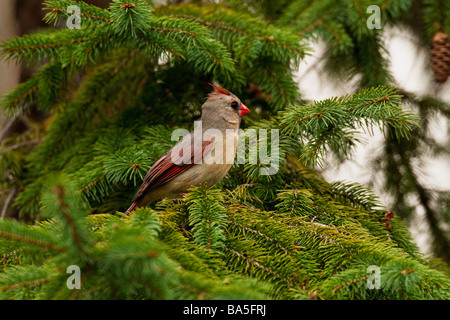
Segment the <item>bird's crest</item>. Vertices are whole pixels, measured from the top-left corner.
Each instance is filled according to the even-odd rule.
[[[223,88],[216,86],[215,85],[210,83],[210,84],[214,89],[214,91],[213,92],[209,94],[209,97],[220,94],[229,95],[230,95],[230,92],[227,90]]]

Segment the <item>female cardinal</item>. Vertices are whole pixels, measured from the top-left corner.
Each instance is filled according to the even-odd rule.
[[[151,167],[133,199],[133,203],[125,213],[130,214],[137,207],[146,206],[159,199],[166,198],[175,198],[188,191],[190,187],[205,184],[209,187],[216,184],[226,175],[233,163],[237,147],[237,138],[241,117],[251,111],[234,94],[224,89],[211,84],[214,90],[202,106],[201,130],[195,130],[181,140],[171,149],[166,153]]]

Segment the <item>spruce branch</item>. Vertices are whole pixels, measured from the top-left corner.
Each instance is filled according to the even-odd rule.
[[[58,240],[54,235],[47,231],[43,230],[43,227],[37,227],[25,226],[16,221],[11,220],[7,219],[2,219],[0,222],[0,237],[9,241],[14,241],[16,244],[29,245],[36,248],[48,250],[63,253],[67,251],[66,247],[61,246]]]
[[[219,250],[223,247],[223,243],[225,239],[225,232],[226,220],[225,211],[223,207],[223,197],[219,190],[215,189],[209,189],[204,186],[192,189],[186,197],[187,204],[189,205],[189,210],[190,214],[189,219],[189,224],[193,227],[194,241],[198,244],[213,250]]]
[[[230,253],[243,260],[249,264],[263,271],[268,274],[280,279],[285,282],[288,286],[292,286],[292,284],[289,279],[285,278],[281,275],[280,274],[261,263],[257,261],[257,260],[230,248],[226,247],[224,249],[225,251]]]
[[[61,213],[65,220],[67,225],[70,229],[70,232],[74,240],[74,242],[77,248],[84,256],[88,256],[88,254],[84,248],[81,237],[73,219],[72,215],[68,212],[69,208],[65,200],[66,191],[62,185],[57,185],[53,191],[57,197],[57,203],[59,207]]]
[[[336,198],[341,199],[345,203],[350,203],[352,206],[366,210],[373,210],[378,207],[378,208],[382,207],[377,196],[372,193],[371,191],[359,184],[354,183],[335,182],[331,184],[331,194]]]
[[[243,210],[232,211],[236,215],[229,218],[229,223],[232,227],[230,231],[231,234],[245,234],[248,240],[253,239],[255,245],[260,244],[262,248],[265,244],[269,244],[270,248],[267,253],[267,256],[278,256],[279,262],[274,264],[274,268],[279,268],[280,265],[289,266],[288,270],[293,273],[291,276],[284,269],[279,271],[285,275],[285,279],[287,284],[292,287],[296,281],[305,277],[307,265],[301,265],[298,261],[303,257],[300,253],[301,248],[296,244],[288,230],[285,229],[283,224],[267,219],[262,222],[258,220],[251,223],[247,219],[243,219],[238,215],[246,212]],[[239,241],[230,241],[228,245],[233,247],[234,254],[240,257],[248,258],[251,254],[243,247],[239,249],[240,244]],[[260,268],[273,274],[276,273],[278,278],[283,278],[281,275],[270,269],[270,261],[266,267],[262,267],[262,264],[258,264],[255,260],[251,259],[247,261],[257,264],[256,265]],[[270,227],[276,229],[276,231],[270,230]],[[237,252],[236,250],[242,250],[242,253]],[[265,227],[260,227],[263,223]]]
[[[116,61],[97,67],[94,71],[78,90],[75,100],[70,102],[49,129],[49,133],[43,142],[36,154],[36,160],[43,165],[48,163],[56,152],[63,146],[65,142],[70,141],[74,138],[74,135],[82,133],[87,124],[86,120],[104,103],[103,99],[107,98],[111,99],[111,88],[115,83],[111,80],[121,81],[123,75],[118,72],[126,69],[126,65],[134,56],[133,52],[120,57],[117,66]],[[102,85],[107,79],[111,82],[107,86]]]
[[[114,0],[106,10],[90,6],[81,1],[56,0],[45,2],[48,22],[64,22],[71,14],[66,7],[77,4],[81,9],[82,29],[42,32],[10,40],[3,45],[3,57],[10,60],[45,63],[29,80],[5,97],[1,103],[11,116],[18,117],[32,105],[51,119],[48,128],[37,137],[32,132],[7,140],[1,150],[0,187],[18,192],[15,202],[25,217],[41,219],[34,227],[10,220],[0,220],[0,253],[5,257],[18,256],[17,261],[7,262],[0,277],[0,297],[20,299],[235,299],[250,298],[290,299],[299,298],[342,299],[449,299],[449,277],[434,268],[420,253],[397,210],[384,209],[372,191],[353,183],[329,183],[304,165],[320,163],[330,153],[342,161],[350,156],[361,128],[386,127],[393,138],[412,137],[418,133],[415,115],[401,107],[405,94],[389,86],[376,86],[388,79],[380,31],[363,30],[366,0],[348,2],[295,0],[288,3],[257,2],[277,10],[265,10],[270,19],[254,17],[262,12],[248,2],[249,13],[241,13],[242,5],[234,3],[235,9],[192,3],[153,7],[146,1]],[[214,188],[198,187],[180,201],[162,201],[125,217],[121,212],[129,202],[131,194],[151,165],[174,144],[170,137],[174,128],[190,126],[204,100],[206,82],[218,81],[260,112],[252,112],[242,123],[248,129],[281,129],[279,140],[261,136],[252,143],[279,147],[277,174],[266,176],[259,174],[266,165],[264,155],[256,163],[235,164],[227,177]],[[301,101],[293,72],[308,51],[303,38],[326,40],[328,62],[346,69],[346,75],[362,74],[361,84],[375,86],[355,93],[308,104]],[[400,19],[408,6],[408,0],[390,1],[378,1],[387,22]],[[74,292],[67,289],[64,266],[78,264],[82,271],[82,289]],[[448,115],[448,106],[430,98],[411,100],[420,102],[419,114],[438,112]],[[368,290],[365,284],[369,265],[379,265],[382,275],[382,290]],[[434,209],[430,190],[419,189],[429,209]],[[41,134],[45,139],[29,154],[25,147],[40,139]],[[417,146],[414,141],[403,139],[398,144],[406,147]],[[256,155],[257,150],[245,145],[246,155]],[[414,182],[417,177],[406,170],[406,177]],[[406,181],[396,174],[397,186]],[[385,160],[400,160],[388,153]],[[10,192],[0,193],[5,199]]]
[[[196,21],[205,26],[215,28],[234,33],[238,35],[245,36],[245,35],[254,36],[258,39],[262,41],[270,43],[284,48],[293,52],[301,57],[305,57],[305,52],[297,48],[286,43],[281,42],[276,40],[273,35],[268,37],[260,35],[254,35],[243,29],[239,29],[233,26],[225,25],[217,19],[211,22],[199,18],[194,16],[178,15],[177,17],[189,19]]]
[[[354,279],[346,282],[339,285],[332,289],[333,293],[335,293],[339,290],[346,286],[354,285],[362,281],[366,281],[371,275],[372,274],[368,274],[368,275],[360,277],[361,278]]]
[[[26,281],[27,282],[18,283],[7,286],[2,289],[2,292],[6,292],[7,291],[16,289],[21,287],[38,286],[48,282],[52,280],[49,278],[41,278],[43,279],[38,279]]]
[[[96,6],[90,5],[82,1],[60,0],[46,0],[43,5],[45,6],[42,8],[48,12],[44,18],[44,20],[48,23],[56,22],[54,23],[56,24],[59,17],[63,17],[65,18],[69,17],[73,13],[67,12],[67,8],[73,5],[77,5],[80,9],[80,14],[82,18],[87,18],[87,20],[102,23],[111,23],[110,14],[107,10],[104,10]]]
[[[63,65],[67,64],[67,58],[70,54],[69,48],[74,45],[82,43],[87,39],[85,30],[62,30],[49,32],[41,34],[33,34],[20,37],[16,37],[2,44],[2,49],[0,53],[0,58],[5,59],[9,62],[13,59],[17,64],[25,61],[29,64],[32,62],[42,62],[48,59],[61,59]]]
[[[31,295],[48,285],[54,280],[54,270],[51,268],[45,268],[34,266],[18,266],[8,270],[4,273],[0,274],[0,296],[2,300],[13,299],[27,299]]]
[[[0,219],[4,219],[6,215],[6,213],[13,198],[17,191],[17,189],[15,186],[10,192],[3,205],[3,207],[0,215]]]
[[[400,97],[395,89],[387,86],[382,86],[374,88],[364,89],[350,96],[328,99],[306,106],[291,107],[279,115],[280,123],[285,134],[292,136],[296,135],[306,143],[301,158],[308,163],[312,164],[316,163],[321,164],[324,158],[327,146],[340,158],[346,158],[354,145],[358,140],[356,136],[358,132],[354,130],[357,126],[366,126],[370,129],[381,122],[392,126],[397,137],[409,137],[413,126],[417,126],[417,116],[411,112],[403,110],[400,106]]]
[[[64,248],[59,247],[42,241],[38,239],[27,237],[22,235],[18,235],[14,233],[9,233],[2,230],[1,232],[0,230],[0,237],[11,240],[29,244],[47,249],[54,251],[61,252],[65,252],[68,251]]]

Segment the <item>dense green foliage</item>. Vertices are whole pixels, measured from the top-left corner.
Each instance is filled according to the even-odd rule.
[[[312,166],[322,164],[328,155],[343,160],[350,157],[362,128],[369,133],[374,126],[384,129],[391,142],[410,139],[417,128],[418,117],[403,108],[400,90],[379,79],[368,79],[355,94],[309,103],[302,100],[292,74],[308,51],[302,30],[336,1],[319,1],[306,9],[306,1],[295,1],[265,20],[253,14],[235,11],[231,6],[190,4],[152,6],[146,1],[113,0],[108,9],[102,9],[77,1],[55,0],[46,2],[46,21],[63,27],[12,39],[2,45],[2,54],[6,59],[40,66],[34,75],[3,98],[1,105],[10,117],[26,117],[32,108],[47,114],[46,122],[33,124],[27,132],[5,141],[0,164],[1,188],[18,190],[14,205],[21,212],[18,220],[0,219],[0,257],[3,267],[0,277],[0,298],[9,299],[416,299],[449,299],[450,279],[445,273],[434,269],[418,250],[400,217],[384,207],[370,190],[353,183],[328,183],[315,173]],[[128,217],[123,214],[147,170],[172,145],[171,132],[180,127],[191,129],[213,79],[237,95],[254,111],[243,121],[244,133],[254,129],[279,129],[279,164],[276,175],[261,175],[261,169],[268,166],[260,157],[256,163],[235,164],[226,178],[214,188],[197,187],[177,201],[163,200]],[[344,32],[338,48],[330,41],[331,54],[346,55],[351,47],[359,47],[369,36],[379,40],[376,31],[364,31],[354,14],[344,21],[329,19],[331,29]],[[67,6],[77,4],[81,10],[81,29],[66,29]],[[69,289],[67,268],[73,264],[81,268],[81,289]],[[379,266],[381,278],[381,289],[368,289],[368,266]],[[408,1],[393,1],[384,10],[397,17],[408,6]],[[258,133],[259,141],[269,139],[269,148],[277,141]],[[369,61],[382,64],[376,51]],[[24,147],[12,148],[7,146],[25,142]],[[354,13],[355,7],[336,7]],[[322,33],[330,29],[321,23]],[[365,77],[374,76],[367,68]]]
[[[316,67],[338,83],[356,83],[356,90],[382,85],[389,85],[397,87],[401,93],[403,107],[411,109],[420,116],[419,124],[408,139],[395,137],[389,134],[384,139],[383,151],[366,166],[372,170],[372,176],[380,177],[381,181],[379,189],[385,191],[392,199],[389,205],[395,213],[410,222],[419,219],[420,213],[424,213],[423,222],[431,232],[430,242],[431,248],[436,255],[450,262],[450,234],[448,230],[450,218],[450,195],[448,191],[437,186],[430,186],[423,178],[423,164],[432,159],[450,160],[450,140],[436,138],[435,127],[436,119],[450,119],[450,105],[440,99],[440,93],[448,87],[435,83],[429,83],[426,72],[420,84],[429,89],[425,94],[418,94],[402,87],[390,72],[391,61],[386,42],[389,37],[394,35],[402,40],[408,39],[418,52],[426,52],[431,60],[430,43],[436,33],[441,31],[450,36],[450,2],[439,0],[336,0],[309,0],[279,1],[261,0],[250,1],[230,1],[233,7],[239,10],[245,9],[254,14],[259,14],[277,26],[290,29],[307,41],[321,41],[327,46]],[[379,7],[381,29],[367,27],[368,18],[374,15],[373,6]]]

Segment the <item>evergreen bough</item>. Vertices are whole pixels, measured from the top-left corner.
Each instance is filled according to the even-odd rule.
[[[401,94],[391,86],[377,84],[348,96],[309,103],[304,102],[297,91],[293,72],[308,50],[298,33],[222,6],[178,5],[152,7],[145,1],[114,0],[108,9],[100,9],[80,1],[45,1],[46,21],[62,24],[62,28],[16,38],[2,44],[2,56],[9,60],[40,65],[34,75],[3,98],[0,105],[12,117],[25,117],[34,108],[48,115],[48,121],[6,141],[1,150],[2,188],[14,187],[19,191],[14,203],[22,220],[0,219],[0,299],[450,299],[450,279],[444,272],[437,270],[422,256],[400,218],[382,206],[371,191],[357,184],[343,182],[327,183],[311,167],[322,164],[328,154],[341,159],[350,157],[361,127],[369,132],[376,125],[394,138],[410,138],[418,118],[401,107]],[[140,208],[129,217],[123,214],[144,175],[158,157],[176,142],[170,140],[173,128],[191,127],[212,78],[243,98],[252,109],[262,108],[243,123],[247,129],[280,128],[279,150],[280,164],[276,175],[260,175],[265,161],[233,166],[228,176],[218,185],[210,189],[200,185],[182,199],[161,201],[150,208]],[[81,29],[64,29],[70,4],[81,8]],[[81,271],[81,289],[71,289],[68,285],[68,266],[78,266]],[[372,274],[367,271],[369,266],[379,266],[381,283],[379,289],[370,289],[367,283]]]

